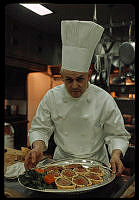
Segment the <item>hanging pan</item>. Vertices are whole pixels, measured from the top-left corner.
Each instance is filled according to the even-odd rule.
[[[124,64],[129,65],[133,64],[135,57],[135,50],[131,43],[129,42],[125,42],[121,44],[119,50],[119,58]]]
[[[135,57],[135,48],[132,44],[131,39],[131,34],[132,24],[132,20],[129,27],[129,42],[125,42],[120,45],[119,52],[119,58],[125,65],[129,65],[133,64]]]

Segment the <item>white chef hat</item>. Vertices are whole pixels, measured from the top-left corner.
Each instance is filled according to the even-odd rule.
[[[88,72],[91,62],[94,51],[101,37],[104,30],[104,28],[97,24],[91,21],[68,20],[67,20],[61,22],[61,27],[62,47],[62,69],[70,70],[71,71],[84,72]]]

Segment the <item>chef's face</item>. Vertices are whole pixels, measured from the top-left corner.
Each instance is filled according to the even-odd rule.
[[[63,80],[66,88],[68,92],[72,97],[77,98],[79,97],[84,93],[88,86],[89,77],[89,73],[81,72],[76,72],[63,69],[61,73],[62,75]]]

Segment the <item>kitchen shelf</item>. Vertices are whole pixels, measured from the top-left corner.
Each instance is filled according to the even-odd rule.
[[[116,102],[122,114],[132,114],[130,115],[135,116],[135,100],[130,99],[126,98],[121,98],[123,99],[119,98],[114,98],[114,99]]]
[[[126,130],[132,133],[135,133],[135,125],[129,124],[125,124],[125,128],[128,129]]]
[[[123,100],[130,101],[135,101],[135,99],[123,97],[116,97],[113,99],[118,100],[120,100],[123,101],[121,100],[125,101]]]
[[[135,94],[135,84],[133,85],[128,85],[122,84],[120,85],[110,84],[110,89],[111,93],[113,91],[120,93],[119,92],[123,94]]]
[[[11,123],[9,122],[19,121],[23,121],[27,119],[27,115],[22,115],[18,114],[20,115],[5,115],[5,121]]]

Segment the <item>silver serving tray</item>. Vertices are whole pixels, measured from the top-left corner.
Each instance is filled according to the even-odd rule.
[[[101,187],[105,185],[106,185],[114,180],[116,176],[117,175],[113,174],[111,169],[107,167],[102,163],[97,161],[84,159],[70,159],[68,160],[63,160],[55,161],[51,163],[43,165],[41,164],[43,163],[38,164],[37,167],[45,168],[46,167],[55,165],[61,165],[76,164],[80,164],[84,167],[87,168],[92,166],[99,165],[104,171],[103,182],[98,184],[93,185],[86,187],[71,189],[42,189],[37,189],[30,187],[25,186],[20,180],[20,176],[18,179],[18,182],[23,186],[28,189],[41,192],[58,193],[72,193],[83,192],[96,189],[97,188]]]

